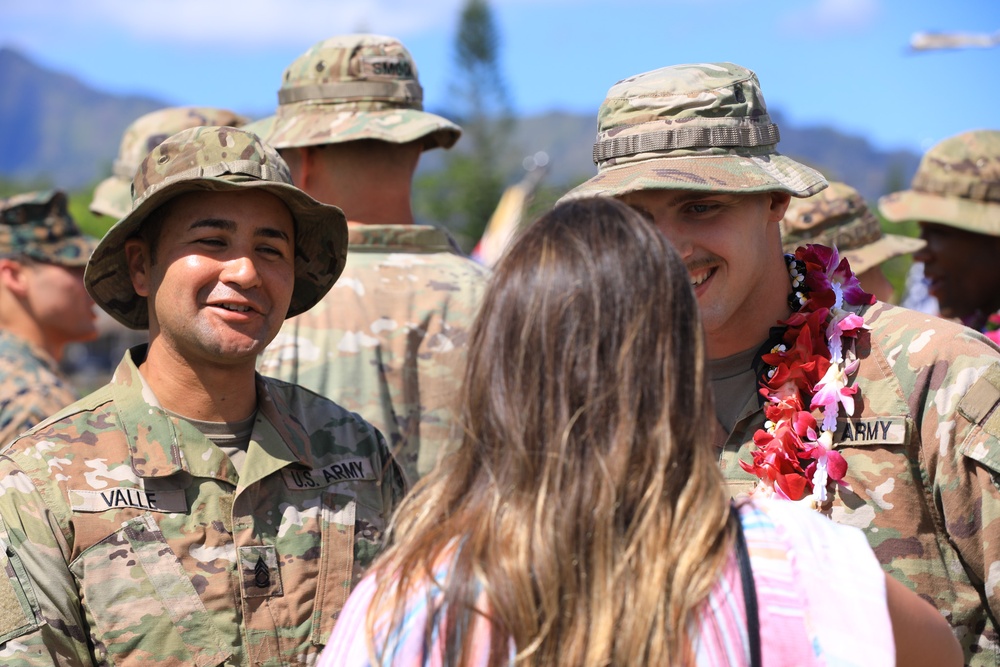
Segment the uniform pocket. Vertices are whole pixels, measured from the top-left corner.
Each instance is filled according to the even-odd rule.
[[[39,628],[40,609],[30,580],[17,554],[9,544],[9,537],[4,523],[0,518],[0,646],[10,640],[24,635]]]
[[[122,529],[84,551],[69,567],[77,580],[97,646],[105,652],[113,664],[134,667],[154,665],[194,665],[201,667],[220,664],[231,656],[194,586],[151,515],[147,513],[124,523]]]
[[[354,584],[354,566],[356,502],[352,497],[335,493],[325,493],[321,511],[322,535],[319,576],[314,610],[311,641],[316,645],[325,644]]]

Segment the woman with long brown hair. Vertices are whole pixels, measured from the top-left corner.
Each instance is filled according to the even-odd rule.
[[[592,199],[561,204],[526,230],[498,263],[471,336],[460,418],[465,430],[460,446],[412,490],[392,522],[390,546],[350,599],[323,655],[324,665],[720,665],[777,664],[775,640],[793,645],[779,654],[792,665],[835,656],[861,645],[867,653],[842,664],[892,664],[892,634],[884,578],[861,533],[794,507],[747,501],[734,511],[719,471],[712,435],[715,416],[706,378],[702,329],[685,265],[667,241],[641,215],[614,200]],[[846,601],[853,603],[854,623],[841,623],[813,609]],[[940,634],[932,607],[912,596],[920,606],[912,617]],[[854,645],[836,646],[829,632],[858,634]]]

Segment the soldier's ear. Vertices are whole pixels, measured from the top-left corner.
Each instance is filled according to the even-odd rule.
[[[140,238],[131,238],[125,241],[125,251],[128,270],[133,287],[137,295],[144,297],[149,297],[149,279],[151,263],[149,249],[147,242]]]
[[[787,193],[778,191],[768,193],[770,198],[769,217],[769,222],[778,222],[783,218],[791,199],[791,195]]]
[[[7,290],[17,296],[22,297],[27,294],[29,278],[28,273],[25,266],[19,262],[15,260],[7,258],[0,258],[0,283]]]

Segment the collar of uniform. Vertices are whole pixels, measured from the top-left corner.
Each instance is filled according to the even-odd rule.
[[[227,456],[188,421],[168,414],[161,408],[156,398],[140,374],[138,367],[144,360],[148,349],[147,343],[129,349],[113,375],[111,385],[120,427],[125,433],[130,451],[132,469],[141,477],[148,478],[169,476],[185,470],[198,477],[209,477],[237,484],[237,475]]]
[[[57,362],[41,348],[18,336],[8,331],[0,330],[0,353],[6,353],[10,350],[15,356],[22,357],[29,355],[35,359],[49,371],[57,375],[62,375]]]
[[[457,244],[444,230],[432,226],[411,224],[401,225],[385,225],[349,223],[349,252],[380,251],[421,253],[440,252],[459,252]]]

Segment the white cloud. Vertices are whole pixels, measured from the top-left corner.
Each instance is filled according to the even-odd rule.
[[[16,3],[4,10],[10,26],[46,25],[50,28],[76,26],[78,35],[96,34],[102,29],[115,28],[132,37],[167,44],[249,48],[253,45],[262,48],[297,46],[321,40],[334,34],[356,31],[378,32],[404,37],[435,28],[450,27],[457,15],[462,0],[425,0],[415,3],[404,0],[137,0],[93,0],[87,3],[66,3],[59,0],[37,0],[33,2]],[[0,27],[0,39],[17,36]]]
[[[880,0],[817,0],[811,4],[787,14],[781,21],[780,25],[783,30],[793,31],[805,36],[861,31],[873,25],[881,13]]]

